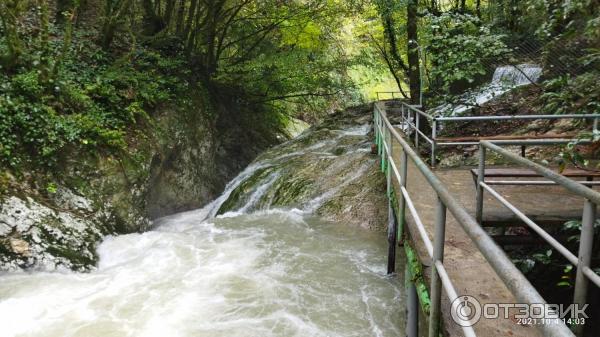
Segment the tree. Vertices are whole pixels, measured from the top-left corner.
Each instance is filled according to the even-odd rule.
[[[114,39],[117,29],[123,22],[134,0],[105,0],[104,13],[104,18],[100,35],[100,44],[104,49],[108,49],[111,45]]]
[[[0,53],[0,65],[9,70],[16,66],[19,61],[19,58],[22,53],[22,42],[19,36],[18,27],[18,21],[20,18],[25,5],[25,1],[19,0],[8,0],[0,2],[0,21],[2,25],[2,30],[5,36],[4,37],[7,47],[7,53],[3,55]]]
[[[56,1],[56,5],[55,22],[58,24],[63,24],[66,20],[67,19],[65,15],[65,13],[71,11],[74,6],[75,5],[73,0],[58,0]]]
[[[421,88],[420,66],[419,55],[418,32],[418,17],[417,13],[418,7],[418,0],[408,0],[406,9],[407,15],[407,45],[408,67],[408,72],[410,91],[411,104],[420,104]],[[426,121],[421,121],[421,125],[426,125]]]

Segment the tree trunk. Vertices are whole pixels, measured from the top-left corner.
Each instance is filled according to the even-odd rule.
[[[404,95],[404,92],[402,88],[400,78],[406,79],[408,76],[408,67],[404,61],[398,49],[398,43],[396,33],[396,26],[394,18],[393,7],[392,1],[387,0],[379,3],[378,8],[381,17],[384,30],[384,34],[385,42],[381,49],[381,51],[396,82],[401,93]],[[385,47],[386,43],[389,47],[389,56],[386,51],[388,49]]]
[[[421,99],[421,87],[420,64],[419,56],[418,33],[418,15],[417,11],[418,7],[418,0],[408,0],[407,5],[407,46],[408,68],[410,95],[410,103],[414,105],[418,105],[422,104]],[[431,130],[427,120],[424,116],[417,114],[419,130],[425,134],[429,134]]]
[[[414,104],[419,104],[420,99],[421,87],[419,54],[418,37],[418,28],[417,24],[418,16],[417,12],[418,4],[418,0],[408,0],[407,5],[407,39],[408,43],[407,47],[408,65],[408,69],[411,103]]]
[[[189,36],[192,31],[196,15],[197,6],[198,4],[198,0],[191,0],[191,1],[186,22],[184,27],[183,36],[184,41],[190,42],[189,41]]]
[[[58,24],[63,24],[66,20],[64,13],[64,12],[69,11],[72,7],[73,3],[72,0],[57,0],[56,5],[55,22]]]
[[[111,45],[116,33],[118,26],[121,22],[124,16],[130,9],[131,5],[134,0],[121,0],[112,4],[112,6],[107,6],[105,13],[106,17],[102,26],[101,31],[100,43],[103,49],[107,50]]]
[[[186,1],[184,0],[180,0],[178,9],[177,13],[176,24],[176,33],[179,37],[182,34],[183,30],[183,26],[185,11],[185,5]]]
[[[22,53],[22,45],[18,31],[18,25],[17,21],[21,14],[19,10],[20,0],[10,0],[0,4],[0,21],[2,25],[2,29],[5,34],[5,39],[7,46],[7,55],[0,55],[0,66],[3,66],[6,70],[11,70],[18,64],[20,56]]]
[[[43,0],[38,0],[37,4],[40,9],[40,45],[42,51],[40,55],[40,60],[38,68],[39,69],[38,76],[40,83],[48,84],[50,69],[50,47],[49,43],[50,39],[49,22],[49,11],[47,2]]]
[[[146,24],[147,29],[147,34],[154,35],[159,32],[164,28],[164,23],[157,11],[156,7],[158,3],[151,0],[142,0],[142,6],[144,10],[144,21]]]
[[[166,27],[169,28],[169,27],[171,23],[171,18],[172,20],[176,0],[168,0],[166,4],[165,12],[164,17],[164,22]]]

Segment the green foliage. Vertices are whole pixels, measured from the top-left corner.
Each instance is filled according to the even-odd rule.
[[[430,76],[433,87],[440,88],[445,91],[449,91],[452,85],[456,83],[467,83],[467,85],[475,83],[479,78],[488,73],[490,63],[496,63],[506,59],[509,55],[510,51],[503,42],[504,35],[493,33],[489,26],[485,25],[475,16],[466,14],[444,13],[438,16],[428,15],[426,19],[427,23],[425,31],[426,48],[431,64]]]
[[[179,57],[165,56],[158,52],[139,47],[121,58],[115,58],[93,45],[89,45],[84,31],[76,35],[76,42],[66,48],[68,56],[58,63],[58,58],[64,56],[65,45],[56,42],[50,43],[45,53],[48,64],[57,69],[49,81],[42,76],[47,75],[39,69],[40,63],[38,57],[42,52],[36,39],[29,39],[25,45],[29,55],[21,59],[21,66],[10,72],[0,72],[0,144],[0,165],[17,169],[27,166],[52,168],[73,153],[94,155],[105,152],[116,154],[127,148],[127,136],[151,121],[148,111],[153,111],[156,106],[173,101],[187,86],[186,78],[190,74],[185,60]]]
[[[314,121],[325,111],[359,102],[360,96],[354,82],[349,74],[349,70],[361,60],[345,50],[340,31],[349,12],[337,1],[326,2],[317,9],[302,3],[289,2],[283,5],[268,1],[254,5],[269,13],[269,18],[247,19],[244,9],[239,15],[240,23],[232,26],[230,36],[223,38],[227,41],[234,40],[232,46],[223,50],[211,80],[229,87],[243,83],[243,89],[252,103],[265,104],[274,112]],[[264,39],[255,42],[253,37],[246,40],[244,36],[253,36],[254,32],[264,30],[266,35]]]
[[[572,220],[564,223],[561,229],[561,233],[568,235],[567,244],[571,246],[571,250],[575,252],[578,247],[580,241],[582,224],[580,220]],[[565,264],[561,278],[561,279],[556,286],[570,288],[574,286],[574,266],[570,264]],[[598,237],[600,233],[600,219],[597,219],[594,223],[594,237]]]
[[[551,114],[587,114],[600,113],[600,88],[597,84],[600,80],[600,72],[588,72],[575,77],[567,75],[558,77],[544,82],[544,88],[545,92],[542,96],[544,103],[544,112]]]
[[[527,275],[533,280],[532,275],[537,275],[546,282],[549,275],[555,278],[555,285],[562,288],[572,288],[574,283],[575,269],[573,265],[567,262],[563,256],[559,254],[554,254],[553,249],[543,249],[532,252],[526,252],[519,254],[521,255],[513,259],[513,261],[521,271]],[[567,237],[566,241],[561,242],[568,249],[575,254],[577,254],[581,233],[581,229],[582,225],[580,220],[572,220],[564,223],[556,234]],[[600,218],[594,222],[594,236],[597,240],[600,235]]]
[[[560,159],[559,166],[559,170],[562,172],[569,164],[582,169],[594,169],[590,164],[589,157],[593,157],[596,158],[600,149],[600,130],[593,130],[591,131],[585,131],[580,133],[576,139],[566,144],[559,154]],[[580,151],[580,144],[584,142],[591,142],[591,152],[585,157]],[[596,163],[596,168],[600,167],[600,163]]]
[[[581,220],[573,220],[565,222],[562,226],[561,232],[568,235],[567,241],[574,243],[578,245],[580,240],[582,225]],[[600,234],[600,219],[597,219],[594,223],[594,236]]]
[[[49,182],[46,187],[46,191],[51,194],[55,194],[57,191],[57,185],[53,182]]]

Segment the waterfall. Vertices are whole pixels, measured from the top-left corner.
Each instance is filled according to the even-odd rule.
[[[512,88],[523,85],[526,85],[537,82],[542,72],[542,68],[536,65],[528,64],[521,64],[523,65],[511,66],[513,65],[497,67],[494,73],[492,81],[492,85],[503,85]]]
[[[455,116],[462,114],[476,106],[479,106],[491,100],[504,94],[517,87],[534,83],[540,78],[542,71],[540,66],[533,64],[522,64],[514,66],[513,65],[501,66],[496,68],[491,82],[475,90],[469,91],[459,96],[455,104],[443,104],[437,107],[430,109],[430,114],[435,115]]]

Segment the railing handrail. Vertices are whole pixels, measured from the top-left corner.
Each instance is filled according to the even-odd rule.
[[[478,221],[482,224],[483,214],[483,192],[486,191],[514,214],[576,268],[577,273],[575,278],[573,303],[584,306],[586,304],[589,285],[589,280],[600,288],[600,276],[591,269],[591,260],[593,251],[594,231],[594,224],[596,220],[597,209],[600,204],[600,193],[581,183],[561,175],[546,167],[514,154],[499,146],[489,141],[481,141],[480,145],[479,164],[477,176],[476,211]],[[499,193],[490,186],[485,180],[486,150],[493,151],[512,162],[526,167],[578,196],[585,198],[582,217],[582,225],[579,237],[579,246],[577,256],[566,247]],[[584,332],[583,325],[576,325],[575,330],[578,336],[582,336]],[[511,145],[512,141],[504,144]]]
[[[590,200],[600,206],[600,193],[595,191],[576,181],[557,173],[550,169],[525,158],[519,156],[506,150],[490,141],[480,141],[480,145],[497,153],[517,164],[519,164],[531,169],[550,180],[555,182],[572,192],[580,196]],[[506,144],[510,144],[513,142],[503,143]]]
[[[402,105],[424,117],[429,120],[434,120],[434,116],[431,115],[417,108],[417,106],[408,104],[404,102],[401,102]]]
[[[490,121],[513,120],[544,120],[581,119],[594,119],[593,128],[594,131],[598,130],[598,126],[600,118],[600,114],[572,114],[550,115],[546,114],[542,115],[484,116],[433,116],[401,100],[400,101],[401,115],[402,121],[407,128],[415,133],[414,138],[415,148],[419,151],[419,138],[423,138],[430,144],[431,152],[431,160],[430,158],[431,167],[435,167],[436,159],[435,154],[438,146],[448,146],[477,145],[478,141],[453,141],[450,139],[442,139],[437,137],[438,126],[445,122],[462,121]],[[417,114],[422,116],[431,122],[431,136],[426,135],[419,129],[419,122],[420,118],[416,118]],[[569,143],[576,139],[553,139],[543,144],[558,144]],[[534,145],[532,144],[522,144],[525,145]]]
[[[438,116],[432,117],[438,121],[459,121],[502,120],[517,120],[521,119],[523,120],[546,119],[595,119],[600,118],[600,114],[577,114],[543,115],[512,115],[490,116]]]
[[[379,117],[388,133],[401,145],[404,152],[412,161],[434,191],[443,204],[447,208],[500,278],[518,301],[529,303],[547,303],[527,279],[512,262],[506,254],[485,231],[460,203],[455,199],[437,176],[431,170],[409,144],[395,129],[389,121],[384,111],[379,107],[379,103],[374,103],[375,117]],[[539,326],[546,336],[574,336],[569,328],[563,323],[557,322],[557,324],[543,324]],[[376,120],[377,129],[381,127]],[[376,130],[381,134],[384,130]]]

